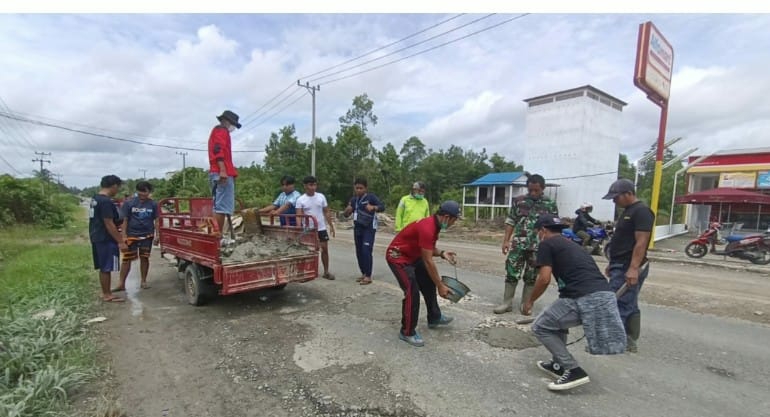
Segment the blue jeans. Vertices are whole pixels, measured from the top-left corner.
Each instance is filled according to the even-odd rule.
[[[644,267],[640,269],[638,281],[637,285],[628,287],[626,291],[618,300],[618,308],[622,322],[625,324],[629,316],[640,312],[638,304],[639,293],[649,271],[649,262]],[[628,268],[628,264],[616,263],[609,264],[610,278],[609,283],[612,291],[616,292],[626,281],[625,274]]]
[[[363,276],[370,277],[372,276],[373,266],[373,247],[376,230],[371,228],[357,227],[354,227],[354,239],[358,264],[360,271]]]
[[[212,194],[214,202],[214,213],[225,214],[233,214],[234,210],[235,202],[234,181],[233,177],[228,176],[227,183],[223,185],[219,183],[219,173],[209,173],[209,182],[212,190]]]

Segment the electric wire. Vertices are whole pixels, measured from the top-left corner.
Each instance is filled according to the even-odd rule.
[[[270,112],[277,107],[286,101],[293,97],[302,90],[294,90],[294,91],[280,100],[276,102],[271,106],[265,110],[262,114],[242,126],[252,125],[258,121],[258,120],[263,119],[259,124],[261,124],[270,118],[265,118],[268,114]]]
[[[364,70],[325,82],[324,84],[329,84],[346,79],[382,68],[383,67],[399,62],[434,50],[484,32],[498,27],[529,15],[529,13],[524,13],[498,23],[465,35],[434,46],[404,57]]]
[[[301,99],[310,94],[309,92],[305,91],[305,93],[298,97],[294,100],[268,117],[257,124],[253,125],[247,129],[241,133],[246,133],[263,124],[274,117],[282,112],[297,102]],[[302,90],[297,90],[300,91]]]
[[[496,15],[496,13],[492,13],[473,20],[469,22],[446,31],[438,34],[426,39],[410,45],[401,48],[386,54],[370,60],[360,63],[348,68],[333,72],[311,80],[309,82],[314,83],[326,78],[356,69],[370,63],[375,62],[403,51],[410,49],[428,42],[476,23]]]
[[[2,117],[36,125],[50,127],[75,133],[78,133],[118,141],[131,143],[148,146],[172,149],[193,151],[200,152],[207,152],[209,149],[203,149],[159,144],[148,142],[144,142],[132,139],[124,138],[92,132],[80,129],[75,129],[41,121],[23,118],[2,112],[0,112],[0,117]],[[233,153],[264,152],[264,150],[232,150]]]
[[[331,70],[355,61],[362,58],[384,49],[414,37],[451,21],[465,15],[465,13],[461,13],[430,26],[386,45],[384,45],[365,53],[354,58],[349,59],[345,61],[309,75],[298,78],[301,79],[305,79],[316,76]]]
[[[466,14],[462,13],[441,21],[437,23],[413,33],[391,43],[376,48],[358,56],[305,76],[297,79],[306,79],[329,71],[360,59],[399,43],[405,41],[451,21]],[[295,84],[291,83],[280,92],[268,100],[257,109],[251,113],[244,117],[244,126],[251,124],[256,120],[264,116],[264,114],[256,114],[280,97]],[[266,113],[270,111],[269,109],[262,113]]]

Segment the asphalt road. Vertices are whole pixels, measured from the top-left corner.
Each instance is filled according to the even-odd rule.
[[[445,243],[475,260],[460,264],[457,274],[473,291],[457,305],[441,300],[443,312],[456,318],[448,328],[428,329],[422,309],[419,329],[427,345],[418,349],[398,340],[401,292],[382,258],[386,235],[377,237],[374,284],[362,287],[353,281],[358,274],[349,230],[342,230],[331,243],[331,265],[338,278],[291,285],[282,291],[267,291],[219,298],[204,307],[184,305],[182,286],[172,268],[154,254],[150,280],[153,289],[132,292],[133,303],[104,305],[105,338],[114,371],[112,395],[129,416],[483,416],[767,416],[770,379],[770,326],[746,320],[694,313],[678,308],[644,304],[639,353],[610,356],[591,356],[583,351],[584,341],[571,348],[593,382],[563,394],[547,391],[548,378],[534,367],[536,361],[550,357],[528,334],[528,327],[513,324],[516,314],[496,316],[490,312],[501,296],[502,280],[499,274],[483,273],[503,264],[498,248],[465,243]],[[670,264],[670,274],[730,274],[725,270],[698,269]],[[554,287],[536,304],[536,313],[557,296]],[[454,276],[454,268],[442,262],[441,273]],[[770,305],[770,293],[756,294],[759,301]]]

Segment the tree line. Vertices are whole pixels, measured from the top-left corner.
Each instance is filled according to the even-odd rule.
[[[390,141],[377,150],[369,133],[369,128],[377,124],[378,118],[374,112],[374,103],[365,93],[355,97],[349,110],[339,117],[339,128],[335,135],[316,140],[316,176],[319,182],[319,191],[325,194],[332,210],[341,210],[351,196],[354,179],[361,176],[368,180],[370,190],[386,202],[387,211],[392,213],[401,197],[409,193],[414,182],[421,181],[427,184],[426,196],[434,208],[445,199],[462,200],[462,185],[491,172],[521,172],[524,167],[496,153],[489,155],[483,147],[480,152],[451,144],[447,149],[430,149],[416,136],[409,137],[398,150]],[[239,174],[236,184],[236,196],[247,207],[260,207],[271,203],[280,191],[280,178],[285,175],[296,177],[296,188],[302,192],[301,178],[310,174],[312,144],[299,140],[294,124],[289,124],[271,133],[265,146],[265,155],[263,163],[238,168]],[[155,188],[154,198],[204,196],[211,196],[207,168],[189,167],[167,178],[148,178]],[[668,221],[674,173],[683,166],[679,161],[664,171],[660,199],[658,219],[662,224]],[[640,165],[638,195],[646,204],[650,202],[654,162]],[[636,171],[625,154],[619,154],[618,177],[633,179]],[[142,179],[128,179],[123,187],[125,196],[132,194],[136,183]],[[89,196],[99,190],[95,185],[82,191],[82,195]],[[675,219],[679,219],[683,212],[682,206],[675,206]],[[684,179],[678,182],[677,196],[684,192]],[[675,155],[667,149],[663,161],[670,161]]]

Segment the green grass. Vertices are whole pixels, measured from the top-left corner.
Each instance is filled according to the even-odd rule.
[[[0,416],[52,416],[67,415],[68,397],[74,390],[90,381],[98,371],[96,363],[96,343],[84,322],[89,316],[89,310],[93,305],[95,275],[90,258],[90,246],[83,236],[85,226],[81,220],[75,227],[54,231],[28,227],[5,229],[0,234]],[[49,309],[56,310],[52,319],[34,318],[35,314]]]

